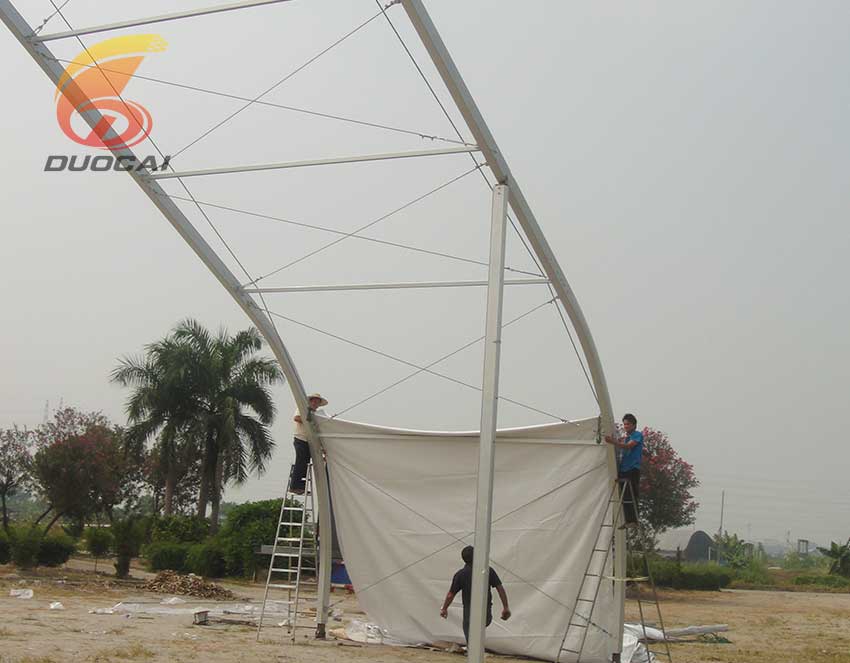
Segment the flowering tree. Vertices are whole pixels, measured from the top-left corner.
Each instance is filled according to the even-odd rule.
[[[53,516],[47,527],[47,531],[62,516],[71,517],[81,522],[91,515],[102,513],[110,517],[114,507],[135,497],[140,465],[132,455],[125,453],[121,430],[110,425],[104,417],[96,413],[81,413],[69,408],[58,413],[54,421],[39,428],[37,435],[39,446],[33,460],[33,482],[38,492],[49,505],[37,523],[53,511]]]
[[[681,458],[673,448],[666,434],[661,431],[647,427],[643,429],[644,445],[641,472],[639,504],[639,519],[646,549],[654,548],[659,536],[668,529],[689,525],[694,522],[698,505],[690,491],[699,485],[692,466]]]
[[[13,428],[0,431],[0,501],[2,501],[2,528],[7,531],[9,522],[7,508],[7,497],[11,497],[27,483],[32,464],[32,458],[31,449],[33,441],[32,432],[15,426]]]

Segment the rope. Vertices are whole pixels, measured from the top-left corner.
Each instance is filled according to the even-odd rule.
[[[362,226],[350,233],[346,233],[340,238],[324,245],[266,274],[246,285],[253,285],[269,277],[277,274],[353,236],[357,235],[361,232],[379,223],[408,208],[456,182],[464,178],[479,168],[479,166],[477,166],[451,179],[397,208]]]
[[[127,103],[106,75],[78,34],[75,38],[91,60],[100,71],[112,90],[130,115],[142,129],[147,139],[162,159],[167,162],[164,154],[150,135],[149,130],[141,123]],[[195,205],[210,227],[242,271],[248,280],[252,278],[247,269],[224,238],[205,211],[197,201],[181,177],[176,179]],[[263,296],[260,293],[259,297],[268,319],[276,334],[278,333],[276,326]],[[51,4],[71,32],[75,30],[62,12],[60,7],[56,6],[55,0],[50,0]],[[174,172],[174,168],[169,163],[169,168]]]
[[[334,414],[332,418],[335,418],[355,408],[416,376],[423,372],[470,347],[484,340],[485,336],[480,336],[457,349],[443,356],[412,373],[404,377],[346,408]],[[554,300],[550,300],[538,305],[517,317],[502,325],[502,329],[507,327],[549,304],[553,303]],[[534,410],[544,414],[562,422],[567,422],[568,420],[551,414],[539,411],[534,408]],[[514,403],[501,396],[498,398]]]
[[[422,69],[384,9],[383,11],[385,18],[425,84],[460,140],[464,140],[462,135]],[[584,375],[592,394],[598,405],[600,405],[598,397],[584,362],[575,342],[573,336],[559,307],[556,307]],[[535,255],[528,245],[526,239],[517,227],[513,219],[509,213],[508,219],[512,228],[534,264],[538,270],[538,275],[543,276],[542,269]],[[488,179],[485,173],[481,171],[485,183],[492,192],[494,186]],[[552,286],[548,283],[550,293],[554,298],[555,294]],[[470,155],[476,163],[475,155]],[[375,1],[380,7],[380,1]]]
[[[350,31],[301,65],[251,100],[246,104],[206,131],[197,138],[185,146],[173,155],[175,158],[229,121],[263,97],[305,69],[321,57],[359,31],[381,15],[381,12],[379,12]]]
[[[60,10],[64,8],[72,0],[66,0],[62,4],[57,10],[54,4],[55,11],[42,21],[42,23],[36,28],[34,30],[33,34],[38,34],[46,25],[52,18],[59,14]]]
[[[127,78],[135,78],[164,85],[203,93],[234,100],[252,102],[260,106],[275,108],[322,118],[335,120],[347,123],[385,130],[402,134],[410,135],[433,141],[439,141],[457,145],[466,145],[473,146],[473,143],[469,143],[436,135],[368,121],[297,107],[262,100],[210,89],[138,74],[129,74],[103,67],[103,72],[118,73]],[[71,64],[71,60],[52,57],[53,61],[64,64]],[[76,63],[83,67],[94,68],[95,65]]]
[[[294,319],[273,311],[269,313],[274,316],[310,330],[367,351],[377,355],[417,369],[417,373],[425,372],[453,383],[481,392],[481,388],[477,386],[438,372],[431,370],[427,367],[422,367],[416,364],[384,352],[322,329]],[[551,413],[500,395],[499,399],[537,413],[545,415],[559,421],[567,423],[569,420]]]
[[[435,256],[481,266],[489,266],[486,262],[399,243],[360,235],[351,235],[346,232],[322,226],[300,222],[230,206],[223,205],[205,201],[198,201],[198,203],[205,206],[255,217],[279,222],[304,228],[326,232],[331,234],[344,235],[352,238]],[[535,273],[521,270],[506,266],[505,271],[533,276],[539,276]],[[191,199],[171,194],[170,198],[192,203]]]

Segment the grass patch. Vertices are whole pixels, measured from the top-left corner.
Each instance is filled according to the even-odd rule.
[[[129,644],[125,647],[99,651],[88,659],[91,663],[112,663],[116,661],[139,660],[152,658],[155,654],[139,642]]]

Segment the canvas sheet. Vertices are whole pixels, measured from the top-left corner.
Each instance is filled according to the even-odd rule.
[[[461,602],[458,595],[446,621],[438,615],[454,572],[463,566],[460,549],[473,542],[478,454],[478,433],[439,433],[391,429],[339,420],[317,419],[327,457],[337,529],[344,558],[360,604],[371,620],[399,640],[411,643],[445,641],[463,643]],[[496,447],[491,562],[506,588],[513,615],[509,621],[500,621],[500,601],[494,591],[494,620],[486,633],[486,647],[497,652],[555,660],[592,550],[597,544],[600,525],[607,509],[612,483],[607,463],[608,445],[597,443],[597,419],[576,422],[499,431]],[[608,661],[617,632],[612,581],[602,582],[581,660]],[[607,568],[594,570],[610,577],[611,555]]]

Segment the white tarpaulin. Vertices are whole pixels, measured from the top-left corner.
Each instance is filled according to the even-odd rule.
[[[371,620],[399,640],[408,642],[463,641],[459,595],[445,621],[438,614],[454,572],[463,566],[459,551],[473,541],[478,450],[478,433],[438,433],[392,429],[316,417],[329,466],[332,499],[341,547],[359,602]],[[492,651],[555,660],[609,500],[612,483],[607,463],[607,445],[597,443],[597,419],[498,432],[496,448],[491,563],[505,586],[513,615],[509,621],[501,621],[499,597],[494,593],[494,621],[486,631],[486,647]],[[581,660],[609,661],[617,634],[612,581],[602,582]],[[610,577],[611,555],[606,569],[593,569]]]

